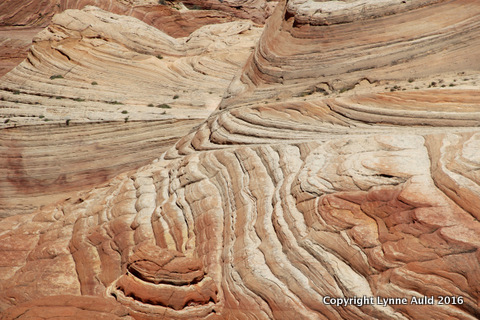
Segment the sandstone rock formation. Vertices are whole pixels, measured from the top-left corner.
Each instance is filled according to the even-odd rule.
[[[209,24],[215,24],[234,21],[236,16],[241,17],[246,17],[245,12],[234,8],[235,2],[229,5],[225,3],[222,7],[223,11],[213,10],[189,10],[181,3],[160,1],[165,5],[160,5],[158,1],[150,0],[137,0],[133,1],[115,0],[84,0],[80,1],[54,0],[41,1],[35,0],[21,2],[17,1],[6,0],[0,3],[0,77],[12,69],[27,57],[32,37],[41,30],[40,28],[48,26],[53,16],[68,9],[82,9],[90,5],[95,6],[113,13],[132,16],[174,37],[186,37],[199,28]],[[260,18],[259,23],[263,23],[267,14],[267,10],[251,8],[248,13]],[[274,7],[270,5],[268,12]]]
[[[27,59],[0,80],[0,128],[11,128],[0,136],[0,217],[28,212],[54,200],[66,198],[69,193],[98,185],[120,173],[148,163],[202,120],[217,106],[231,80],[247,59],[261,30],[245,20],[215,25],[207,25],[193,32],[189,37],[176,39],[134,18],[116,15],[93,7],[88,7],[83,10],[68,10],[54,18],[52,24],[37,36]],[[26,125],[36,125],[29,128],[14,128]]]
[[[177,117],[205,118],[219,103],[234,74],[241,68],[250,52],[261,29],[253,26],[251,22],[243,20],[224,24],[204,26],[185,38],[174,38],[133,18],[113,14],[94,7],[88,7],[82,11],[68,10],[53,19],[52,25],[37,35],[27,59],[0,80],[1,116],[10,120],[0,126],[7,127],[18,125],[43,123],[47,120],[64,123],[68,119],[77,122],[123,120],[128,116],[129,120],[147,120]]]
[[[267,24],[250,63],[246,64],[246,71],[237,77],[228,90],[232,99],[223,100],[222,108],[246,101],[262,101],[266,99],[284,98],[301,92],[308,93],[320,87],[329,91],[350,89],[362,81],[384,86],[385,81],[403,81],[429,78],[441,74],[450,78],[449,74],[470,71],[479,72],[480,60],[475,48],[480,45],[479,38],[474,35],[480,31],[477,22],[480,7],[476,1],[399,1],[306,1],[300,0],[281,4]]]
[[[43,28],[24,28],[4,27],[0,27],[0,77],[7,73],[19,64],[27,55],[28,50],[30,47],[32,38]]]
[[[43,205],[67,198],[77,191],[91,188],[104,183],[120,173],[135,169],[148,163],[173,144],[194,126],[200,123],[201,119],[170,119],[145,122],[108,122],[102,123],[58,125],[26,126],[13,129],[3,129],[0,135],[0,218],[20,214],[29,213]]]
[[[480,107],[475,32],[478,25],[480,5],[473,1],[411,1],[403,2],[391,0],[388,12],[381,2],[353,1],[310,3],[310,7],[323,10],[332,20],[308,11],[308,3],[280,3],[250,58],[230,86],[220,108],[151,163],[135,171],[120,174],[107,184],[26,215],[11,216],[0,221],[0,306],[3,319],[27,319],[41,313],[46,319],[58,310],[73,318],[100,316],[140,319],[474,319],[480,318],[480,175]],[[392,32],[406,26],[414,17],[426,19],[409,32],[437,29],[414,40],[406,33],[401,33],[414,54],[394,42]],[[373,298],[373,303],[337,303],[333,299]],[[372,41],[376,23],[386,26],[389,31]],[[341,30],[359,33],[350,47]],[[351,21],[346,13],[351,5],[362,14]],[[383,305],[377,302],[381,297],[408,301]],[[425,297],[433,297],[435,303],[414,304]],[[456,53],[457,66],[447,59]],[[331,44],[330,56],[321,54]],[[170,42],[170,51],[179,50]],[[453,13],[444,20],[443,12]]]
[[[44,1],[34,0],[24,1],[20,3],[17,1],[7,0],[0,3],[0,26],[35,26],[46,27],[54,15],[69,9],[82,9],[88,6],[95,6],[113,13],[132,16],[137,18],[166,32],[171,35],[186,36],[195,30],[199,27],[207,24],[225,22],[232,20],[232,15],[221,11],[181,10],[182,6],[173,2],[169,3],[163,1],[164,5],[160,5],[159,1],[151,0],[83,0],[79,1],[59,0],[48,0]]]

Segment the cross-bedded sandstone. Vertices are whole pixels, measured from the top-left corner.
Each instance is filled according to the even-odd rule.
[[[333,15],[329,24],[309,12],[318,24],[299,20],[309,2],[280,3],[252,55],[230,86],[220,108],[146,167],[114,177],[108,184],[31,214],[6,218],[0,222],[0,276],[0,307],[5,319],[28,318],[35,311],[50,312],[59,306],[44,300],[48,289],[65,300],[65,312],[93,312],[99,315],[111,306],[112,316],[139,319],[477,319],[480,315],[480,244],[479,239],[480,167],[480,100],[475,85],[478,73],[474,66],[476,41],[472,37],[478,23],[478,5],[472,1],[400,1],[337,1],[309,4]],[[407,31],[404,44],[424,54],[410,55],[401,44],[389,42],[395,28],[402,31],[415,16],[426,20],[416,30],[423,35],[414,42]],[[347,46],[347,35],[339,31],[361,25],[366,30]],[[468,77],[468,81],[451,79],[453,86],[442,85],[436,78],[448,75]],[[372,42],[373,25],[383,22],[392,24]],[[341,92],[330,81],[338,78],[343,84],[357,84],[350,92]],[[411,82],[406,71],[424,64],[431,61]],[[346,20],[348,10],[366,9],[358,19]],[[357,301],[364,296],[373,303],[330,303],[334,301]],[[326,66],[322,49],[331,53],[332,68]],[[460,59],[454,67],[447,58],[455,54]],[[466,40],[464,48],[451,46],[459,39]],[[346,72],[365,62],[368,68]],[[363,82],[365,73],[370,71],[373,81]],[[436,303],[416,304],[432,296]],[[371,54],[361,59],[360,46]],[[453,14],[446,19],[439,19],[445,11]],[[423,32],[437,28],[428,38]],[[391,54],[408,60],[392,60]],[[82,296],[73,304],[70,296]],[[384,4],[393,5],[387,13]]]

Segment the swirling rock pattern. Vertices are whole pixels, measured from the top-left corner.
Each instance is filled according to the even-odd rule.
[[[135,169],[150,162],[152,158],[156,158],[158,153],[166,150],[194,126],[201,123],[201,119],[172,119],[146,122],[111,122],[82,124],[27,126],[2,130],[0,137],[0,218],[20,214],[30,213],[43,205],[67,198],[78,191],[92,188],[106,182],[120,173]]]
[[[184,38],[174,38],[134,18],[121,16],[92,7],[81,10],[68,10],[54,18],[52,24],[38,35],[27,59],[0,80],[0,128],[9,128],[0,134],[0,217],[30,212],[42,205],[66,198],[71,192],[87,189],[108,181],[115,175],[146,164],[187,133],[216,107],[235,73],[241,68],[251,51],[261,29],[244,20],[215,25],[206,25]],[[26,125],[36,127],[19,128]]]
[[[237,21],[224,24],[204,26],[187,37],[176,39],[131,17],[119,16],[91,6],[81,10],[68,10],[54,17],[51,25],[37,36],[27,59],[0,80],[0,116],[10,121],[1,123],[2,127],[42,123],[46,120],[63,123],[68,119],[77,122],[115,120],[146,120],[172,118],[205,118],[219,103],[225,90],[236,72],[241,68],[251,51],[261,29],[253,26],[249,21]]]
[[[480,11],[480,4],[475,1],[464,0],[450,1],[402,1],[398,0],[376,1],[299,1],[281,2],[268,22],[253,55],[245,67],[245,72],[237,76],[222,104],[222,108],[253,101],[259,102],[269,99],[290,97],[303,91],[310,91],[319,85],[331,91],[349,89],[363,81],[384,85],[385,81],[405,81],[435,77],[440,74],[474,71],[478,75],[479,57],[477,53],[480,42],[474,35],[479,26],[477,17]]]
[[[312,83],[309,75],[288,87],[292,94],[269,100],[271,91],[280,90],[274,80],[251,82],[237,92],[239,81],[233,81],[220,109],[161,155],[156,161],[133,172],[121,174],[104,186],[31,214],[5,218],[0,223],[0,304],[4,319],[27,319],[37,308],[46,312],[57,307],[43,297],[54,294],[68,300],[72,296],[82,296],[76,303],[66,302],[67,311],[103,312],[108,306],[117,306],[112,313],[117,317],[141,319],[478,319],[480,315],[480,243],[479,239],[480,167],[480,97],[471,82],[442,88],[433,78],[433,73],[448,67],[449,61],[443,61],[444,66],[427,70],[421,81],[430,82],[430,88],[403,90],[396,85],[387,91],[361,82],[350,92],[338,92],[321,85],[303,95]],[[383,297],[398,298],[461,297],[462,303],[416,305],[412,303],[401,304],[351,303],[330,304],[325,298]],[[255,59],[264,44],[260,42],[238,79],[249,79],[253,67],[268,72],[269,63]],[[406,13],[418,10],[428,12],[459,1],[420,2],[424,5],[392,14],[391,21]],[[469,68],[468,80],[478,79],[477,73]],[[98,309],[83,306],[98,300]],[[283,15],[285,6],[276,8]],[[338,78],[350,77],[339,72]]]
[[[150,0],[128,1],[106,0],[90,0],[72,1],[68,0],[42,1],[34,0],[20,2],[7,0],[0,3],[0,77],[11,70],[26,58],[33,38],[42,28],[49,25],[54,15],[69,9],[82,9],[88,6],[95,6],[113,13],[134,17],[174,37],[185,37],[204,25],[235,21],[235,10],[230,10],[234,14],[213,10],[190,10],[179,4],[159,5],[158,1]]]
[[[377,118],[343,116],[348,108],[355,110],[364,97],[354,98],[323,101],[314,106],[277,104],[229,109],[216,113],[195,132],[182,139],[158,161],[130,175],[119,176],[107,186],[67,202],[32,215],[3,219],[2,251],[15,253],[3,261],[2,304],[23,304],[46,295],[45,286],[51,291],[115,299],[129,310],[129,314],[138,319],[247,318],[364,319],[419,319],[444,318],[476,319],[480,313],[478,305],[479,241],[477,176],[480,136],[477,129],[480,113],[470,111],[472,100],[469,92],[464,92],[467,102],[456,101],[457,114],[466,113],[466,119],[436,119],[434,111],[429,118],[416,117],[413,97],[403,100],[407,108],[400,108],[402,94],[398,92],[396,109],[409,119],[409,126],[388,117],[380,125]],[[452,295],[464,297],[463,305],[396,305],[334,306],[325,304],[322,297],[409,297]],[[42,276],[35,275],[41,262]],[[56,268],[61,264],[65,270],[60,274]]]
[[[7,0],[0,3],[0,26],[27,26],[46,27],[50,22],[54,15],[69,9],[82,9],[88,6],[95,6],[113,13],[135,17],[167,33],[172,36],[186,36],[203,25],[232,21],[233,15],[219,11],[212,10],[208,11],[196,10],[182,10],[181,6],[172,2],[160,5],[159,1],[151,0],[82,0],[78,1],[66,0],[27,0],[20,2],[11,0]]]

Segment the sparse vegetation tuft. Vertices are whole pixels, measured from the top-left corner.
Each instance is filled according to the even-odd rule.
[[[157,54],[156,57],[159,59],[163,59],[163,56],[161,54]]]
[[[179,95],[177,94],[173,96],[173,99],[178,99],[179,97]]]
[[[309,91],[305,91],[300,94],[300,97],[304,97],[310,95],[311,95],[315,92],[312,90],[307,90]]]
[[[156,106],[158,107],[157,108],[169,109],[172,107],[167,104],[160,104]]]
[[[63,79],[64,77],[62,75],[58,74],[56,75],[54,75],[50,76],[51,81],[52,80],[57,79]]]
[[[107,103],[115,105],[123,105],[123,103],[116,101],[111,101],[107,102]]]
[[[125,114],[129,113],[128,112],[127,110],[124,110],[120,113]]]
[[[95,81],[91,82],[91,85],[97,85],[99,84]]]
[[[9,119],[7,119],[3,122],[6,124],[11,120]]]
[[[20,91],[18,90],[14,90],[13,93],[15,95],[19,95],[20,93]]]
[[[147,105],[149,106],[147,107],[153,107],[155,106],[151,103]]]
[[[414,79],[413,78],[409,78],[408,81],[410,83],[414,82]]]

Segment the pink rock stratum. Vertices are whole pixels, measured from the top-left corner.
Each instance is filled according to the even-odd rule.
[[[479,53],[480,3],[466,0],[302,1],[279,2],[248,59],[238,67],[258,29],[242,21],[231,22],[229,31],[239,55],[220,54],[218,62],[229,66],[230,82],[217,109],[172,145],[164,145],[150,164],[120,174],[112,179],[29,213],[13,215],[0,220],[0,318],[5,319],[226,319],[476,319],[480,317],[480,135]],[[212,26],[180,43],[149,29],[146,38],[133,39],[112,21],[106,38],[124,46],[116,58],[108,45],[102,57],[114,67],[141,44],[152,54],[161,52],[181,66],[186,55],[212,57],[200,44],[224,48],[223,28]],[[92,7],[68,14],[72,17],[100,18],[105,14]],[[4,78],[10,89],[16,87],[13,79],[27,68],[25,62]],[[181,83],[178,75],[184,75],[186,83],[195,81],[193,75],[173,69],[170,83]],[[227,76],[214,71],[204,76],[223,84]],[[195,97],[191,95],[178,105],[176,119]],[[51,91],[53,86],[43,85],[36,89],[32,81],[28,94],[34,96],[35,90]],[[86,45],[66,46],[70,55]],[[159,39],[153,49],[147,45],[152,38]],[[69,21],[62,15],[53,22]],[[160,94],[170,94],[166,88]]]

